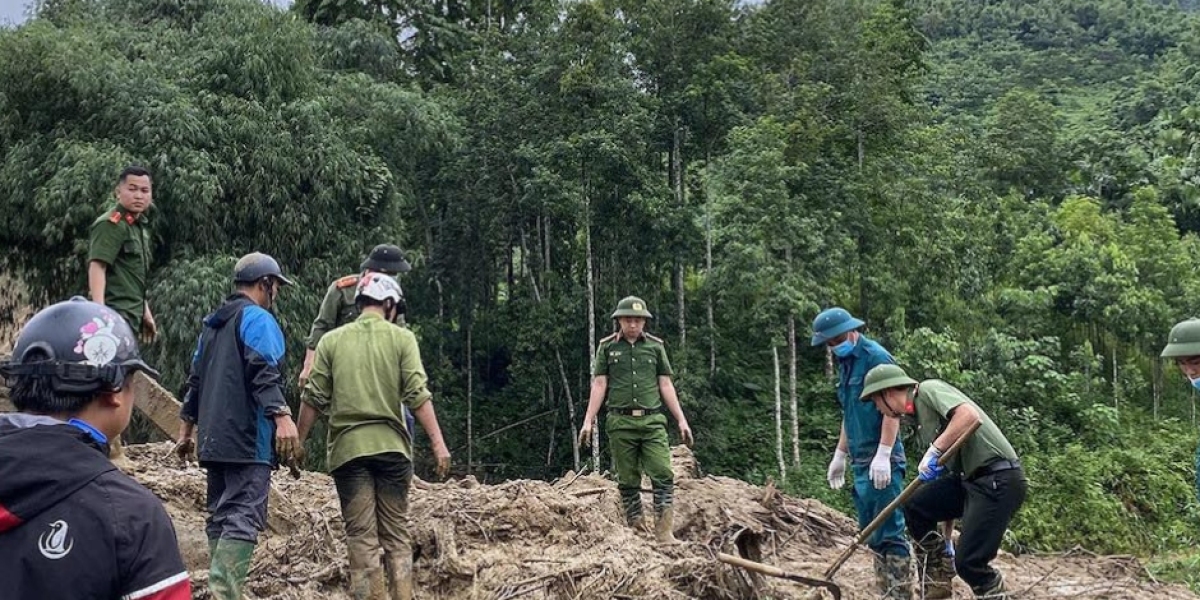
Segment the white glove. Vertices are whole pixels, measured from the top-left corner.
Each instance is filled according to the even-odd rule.
[[[889,486],[891,481],[891,462],[890,457],[893,447],[880,444],[878,447],[877,452],[870,466],[870,477],[873,483],[875,489],[883,489]]]
[[[829,484],[832,489],[837,490],[842,488],[845,482],[846,461],[847,453],[838,448],[835,453],[829,465],[827,473],[827,479]]]

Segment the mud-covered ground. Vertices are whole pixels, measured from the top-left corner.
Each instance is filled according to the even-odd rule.
[[[774,578],[757,577],[715,561],[715,552],[740,552],[795,573],[817,577],[854,538],[854,522],[816,501],[791,498],[777,491],[718,476],[695,477],[694,461],[687,449],[676,448],[676,536],[684,543],[660,548],[648,534],[633,532],[623,524],[615,483],[599,476],[568,474],[554,482],[521,480],[486,486],[469,479],[438,483],[417,482],[410,498],[410,520],[414,536],[419,599],[437,599],[783,598],[808,599],[811,588]],[[297,481],[280,470],[271,487],[269,528],[260,541],[248,584],[249,598],[335,600],[346,598],[346,561],[338,505],[331,479],[319,473],[306,473]],[[1020,598],[1145,599],[1196,598],[1183,587],[1152,582],[1137,559],[1077,553],[1059,556],[1001,556],[998,563]],[[204,472],[180,465],[171,454],[171,443],[131,446],[132,474],[162,498],[175,523],[198,598],[206,598],[207,543],[204,537]],[[874,598],[870,555],[860,549],[835,577],[849,600]],[[956,580],[955,598],[971,598],[968,588]]]

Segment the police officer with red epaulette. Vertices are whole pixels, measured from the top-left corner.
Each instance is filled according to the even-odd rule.
[[[90,227],[87,272],[89,296],[92,301],[109,307],[123,318],[136,335],[148,342],[155,340],[157,328],[147,297],[148,281],[151,258],[151,238],[146,215],[152,204],[152,180],[149,171],[142,167],[132,165],[125,168],[119,176],[115,191],[116,203],[96,219]],[[126,464],[120,437],[114,437],[109,444],[111,458],[120,465]]]
[[[326,333],[340,326],[354,321],[360,315],[355,303],[356,290],[360,278],[373,272],[379,272],[393,277],[411,271],[411,265],[404,257],[400,248],[390,244],[381,244],[374,247],[360,267],[362,273],[343,277],[330,284],[306,342],[306,353],[299,379],[300,388],[304,387],[312,368],[317,344]],[[396,324],[404,325],[404,300],[402,296],[399,306],[400,315]]]

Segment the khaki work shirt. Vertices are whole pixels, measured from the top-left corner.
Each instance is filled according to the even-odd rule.
[[[412,432],[408,431],[402,405],[413,411],[432,398],[416,338],[411,331],[388,322],[375,313],[364,313],[353,322],[328,333],[318,343],[311,375],[302,394],[302,401],[329,416],[328,450],[328,466],[331,471],[353,459],[390,452],[399,452],[411,458]]]

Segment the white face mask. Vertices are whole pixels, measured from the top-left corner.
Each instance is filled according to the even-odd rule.
[[[832,347],[832,352],[839,357],[845,357],[851,354],[855,346],[854,341],[849,338]]]

